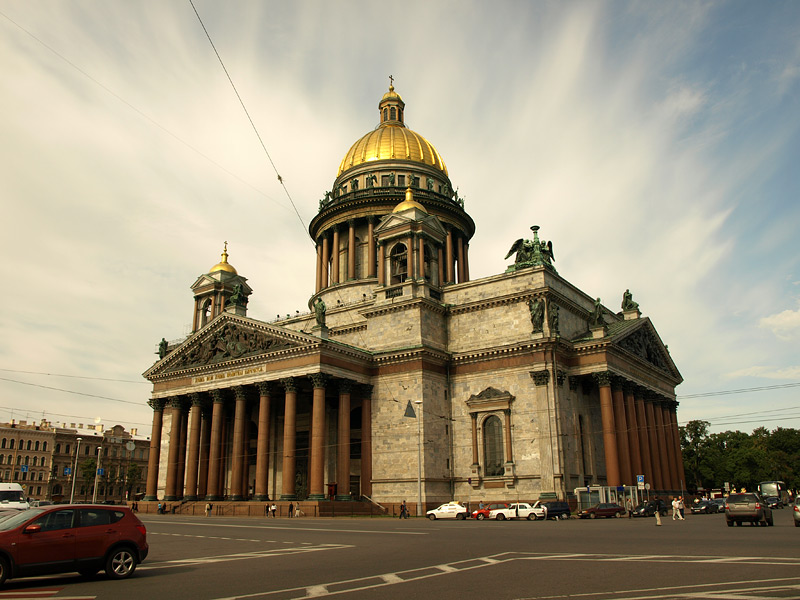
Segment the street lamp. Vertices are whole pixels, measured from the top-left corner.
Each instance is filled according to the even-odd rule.
[[[75,486],[77,474],[77,465],[79,453],[80,443],[82,439],[80,436],[76,438],[77,443],[74,463],[73,468],[73,478],[71,494],[70,499],[70,504],[74,503]]]
[[[97,446],[97,460],[95,472],[94,486],[92,503],[94,504],[96,503],[97,495],[98,478],[100,470],[101,452],[102,446]]]
[[[421,408],[422,400],[417,400],[413,402],[417,405],[418,435],[418,492],[417,515],[421,516],[422,498],[421,473],[421,444],[422,446],[421,437]]]

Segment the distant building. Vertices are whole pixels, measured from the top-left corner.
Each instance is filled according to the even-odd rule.
[[[679,490],[684,479],[677,424],[675,388],[683,379],[652,324],[626,290],[619,311],[612,310],[562,277],[554,266],[553,244],[539,239],[538,227],[519,222],[517,239],[495,275],[472,281],[468,261],[475,227],[439,153],[429,141],[405,126],[405,103],[392,86],[379,102],[379,125],[358,139],[342,158],[331,192],[326,192],[308,229],[316,245],[316,270],[307,312],[265,321],[246,316],[251,287],[228,261],[227,246],[220,261],[193,283],[192,335],[182,341],[159,344],[160,359],[143,374],[152,384],[153,431],[146,499],[310,500],[370,498],[382,504],[420,499],[427,506],[453,499],[562,498],[585,485],[636,485],[637,474],[655,491]],[[280,295],[283,281],[271,281],[267,294]],[[475,168],[490,169],[482,156]],[[512,224],[520,217],[512,213],[503,217]],[[604,261],[600,253],[585,260]],[[558,243],[568,252],[569,240]]]
[[[50,479],[55,433],[46,420],[39,424],[13,421],[9,423],[0,424],[0,481],[10,483],[18,483],[22,485],[28,497],[41,500],[48,498],[48,486]]]

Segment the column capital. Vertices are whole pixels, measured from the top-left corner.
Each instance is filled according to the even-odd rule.
[[[592,373],[592,376],[599,387],[610,387],[612,379],[612,375],[609,371],[600,372]]]
[[[166,404],[166,400],[162,398],[156,398],[150,399],[147,403],[153,410],[154,412],[158,412],[162,411]]]
[[[260,396],[270,396],[273,391],[274,386],[272,382],[260,382],[256,384],[258,388]]]
[[[283,386],[286,392],[297,392],[297,383],[294,377],[290,377],[288,378],[284,378],[280,380],[280,385]]]
[[[331,377],[323,373],[313,373],[308,375],[308,377],[311,381],[314,388],[325,388],[325,384]]]
[[[566,371],[559,369],[556,371],[556,375],[557,383],[559,387],[563,386],[563,384],[567,376]]]
[[[626,395],[635,395],[636,388],[636,384],[631,381],[626,379],[623,384],[623,390]]]
[[[358,384],[358,392],[360,396],[364,397],[371,398],[374,386],[370,384]]]
[[[570,390],[572,391],[576,391],[578,387],[581,378],[578,376],[569,375],[567,379],[568,379],[568,385]]]
[[[349,394],[358,386],[354,381],[346,379],[338,380],[338,389],[340,394]]]
[[[215,389],[210,391],[214,404],[220,403],[224,403],[225,399],[224,395],[223,390],[219,389]]]
[[[541,370],[539,371],[534,371],[530,372],[530,376],[531,376],[536,386],[541,386],[549,384],[550,374],[548,370]]]
[[[626,380],[624,377],[615,374],[611,374],[611,386],[614,391],[623,390]]]
[[[182,410],[183,408],[183,402],[181,397],[179,396],[174,396],[169,399],[168,405],[172,408],[177,408]]]
[[[235,396],[236,400],[238,401],[247,399],[247,386],[240,385],[238,386],[234,386],[233,389]]]
[[[204,400],[201,393],[194,392],[189,394],[190,401],[192,406],[197,406],[202,407],[204,403]]]

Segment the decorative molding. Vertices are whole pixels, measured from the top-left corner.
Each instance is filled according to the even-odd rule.
[[[282,385],[287,393],[297,392],[298,385],[294,377],[280,379],[280,385]]]
[[[548,384],[550,379],[550,372],[547,370],[542,370],[538,371],[529,372],[536,386],[543,386]]]
[[[308,378],[311,380],[313,388],[318,389],[320,388],[323,389],[326,387],[326,382],[330,379],[329,375],[322,373],[313,373],[308,375]]]
[[[492,387],[488,387],[478,394],[470,396],[465,402],[468,407],[469,414],[475,413],[488,412],[500,410],[509,411],[512,403],[516,398],[507,391],[501,391]]]
[[[256,384],[259,390],[260,396],[271,396],[274,387],[273,382],[260,382]]]
[[[556,376],[558,387],[562,387],[567,376],[566,372],[564,370],[558,369],[556,372]]]
[[[162,412],[166,404],[166,399],[162,398],[153,398],[146,403],[152,408],[154,412]]]
[[[569,389],[572,391],[576,391],[580,382],[581,378],[582,377],[571,375],[569,376],[568,377],[568,381]]]

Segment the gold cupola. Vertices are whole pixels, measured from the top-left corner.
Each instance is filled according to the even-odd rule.
[[[236,269],[227,261],[228,257],[227,248],[227,240],[224,243],[224,249],[221,255],[221,261],[215,265],[210,269],[209,273],[215,273],[213,272],[224,271],[236,275],[237,273]]]

